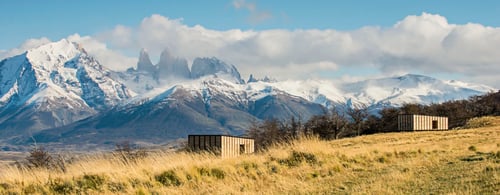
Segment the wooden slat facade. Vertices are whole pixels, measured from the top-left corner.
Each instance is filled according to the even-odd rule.
[[[223,157],[233,157],[238,156],[242,154],[247,154],[254,153],[254,140],[249,138],[240,137],[223,135],[188,135],[188,142],[189,148],[193,151],[210,151],[214,153]]]
[[[448,130],[448,118],[446,117],[435,116],[417,115],[398,115],[398,130],[403,131],[414,131],[437,130]]]

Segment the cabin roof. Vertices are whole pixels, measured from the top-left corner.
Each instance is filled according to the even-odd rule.
[[[189,134],[188,137],[191,136],[219,136],[223,137],[221,136],[228,137],[240,138],[247,139],[252,139],[253,141],[253,138],[241,136],[226,135],[218,134]]]

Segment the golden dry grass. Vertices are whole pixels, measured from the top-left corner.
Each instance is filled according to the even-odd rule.
[[[364,136],[331,141],[323,141],[313,138],[304,138],[293,143],[274,146],[267,152],[235,158],[222,159],[208,154],[203,154],[155,152],[135,163],[127,163],[110,155],[90,155],[68,165],[66,173],[41,169],[37,170],[19,169],[13,166],[1,165],[0,170],[0,194],[53,194],[62,193],[75,194],[79,193],[90,194],[432,194],[500,194],[500,117],[490,118],[490,126],[473,129],[436,132],[392,133]]]

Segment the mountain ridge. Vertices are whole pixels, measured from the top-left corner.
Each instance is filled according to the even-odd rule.
[[[16,145],[26,145],[34,136],[39,142],[75,144],[88,143],[110,145],[121,140],[130,139],[159,144],[166,141],[184,137],[190,133],[208,133],[242,135],[249,126],[251,122],[273,118],[286,121],[292,117],[305,120],[314,115],[323,113],[324,108],[336,108],[340,110],[359,105],[366,105],[372,114],[385,107],[414,103],[428,104],[467,98],[471,96],[484,94],[495,89],[482,85],[477,85],[456,81],[445,81],[425,76],[412,74],[347,83],[340,83],[330,80],[295,80],[279,81],[266,77],[262,79],[256,79],[252,76],[245,83],[236,67],[214,57],[197,57],[189,70],[186,60],[173,56],[165,50],[158,64],[153,65],[146,50],[141,50],[136,69],[130,69],[125,72],[115,72],[108,69],[93,57],[87,54],[81,46],[64,39],[29,50],[23,54],[0,61],[0,136],[0,143],[8,143]]]

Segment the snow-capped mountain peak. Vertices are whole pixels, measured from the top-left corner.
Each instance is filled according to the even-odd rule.
[[[26,57],[34,71],[36,80],[39,86],[45,86],[49,88],[59,88],[58,91],[64,91],[70,96],[76,96],[80,97],[87,102],[89,106],[99,108],[113,105],[125,98],[125,99],[133,95],[127,90],[125,86],[109,77],[110,71],[102,66],[94,57],[88,55],[81,46],[65,39],[60,40],[60,41],[43,45],[37,48],[27,51]]]
[[[275,79],[268,76],[263,77],[265,78],[259,79],[256,78],[252,75],[254,74],[250,74],[249,78],[247,82],[248,83],[255,82],[259,82],[259,81],[271,83],[273,82],[277,82],[279,81]]]
[[[60,66],[64,65],[64,63],[74,58],[81,53],[81,48],[76,46],[76,44],[71,42],[66,39],[63,39],[59,41],[47,44],[31,49],[26,52],[26,57],[29,61],[36,68],[45,69],[49,69],[49,70],[57,68]]]
[[[405,103],[417,103],[424,104],[444,102],[449,100],[464,99],[474,95],[479,95],[493,90],[492,88],[486,87],[479,87],[479,85],[470,84],[466,86],[463,84],[445,81],[426,76],[413,74],[409,74],[401,76],[368,80],[346,84],[341,88],[352,98],[369,105],[375,103],[385,103],[396,106],[399,106]]]
[[[458,81],[445,81],[426,76],[410,74],[394,77],[374,79],[349,83],[341,83],[330,80],[295,80],[277,81],[269,78],[255,79],[252,74],[247,83],[243,82],[237,68],[216,58],[195,58],[190,72],[186,60],[173,56],[166,50],[161,54],[160,61],[156,66],[152,64],[147,51],[141,50],[137,70],[130,69],[126,72],[115,72],[107,69],[79,45],[64,39],[29,50],[22,54],[0,61],[0,142],[7,137],[12,138],[21,134],[43,132],[37,137],[48,139],[55,136],[57,140],[78,140],[85,143],[94,142],[99,135],[101,140],[131,138],[139,137],[148,138],[144,141],[184,138],[187,133],[242,133],[248,126],[250,121],[274,118],[285,120],[292,117],[305,119],[324,112],[324,107],[330,108],[334,107],[340,111],[344,108],[361,104],[367,105],[374,115],[378,109],[390,106],[399,106],[405,103],[414,103],[427,104],[467,98],[474,95],[480,95],[493,90],[487,86],[470,84]],[[128,91],[129,86],[138,93]]]
[[[49,43],[29,50],[22,54],[4,60],[0,62],[0,103],[0,116],[9,116],[14,113],[9,112],[7,108],[20,110],[24,112],[34,113],[41,112],[50,112],[50,116],[41,121],[43,127],[52,127],[71,122],[94,114],[98,111],[107,109],[136,94],[127,89],[123,84],[111,77],[111,71],[102,66],[95,58],[87,54],[81,46],[65,39],[55,42]],[[25,119],[29,120],[40,120],[38,119]],[[34,114],[26,114],[30,116]]]

